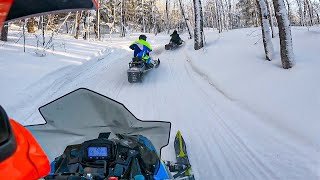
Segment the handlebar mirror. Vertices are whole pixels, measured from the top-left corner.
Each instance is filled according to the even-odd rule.
[[[4,109],[0,106],[0,153],[0,162],[4,161],[12,155],[13,155],[16,150],[17,145],[16,144],[16,140],[12,129],[10,124],[9,119]]]

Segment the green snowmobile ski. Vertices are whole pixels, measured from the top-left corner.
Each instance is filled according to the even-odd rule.
[[[176,157],[176,163],[174,163],[167,161],[166,164],[170,171],[172,172],[176,172],[177,173],[173,175],[174,179],[183,180],[195,180],[195,178],[193,174],[192,175],[192,170],[190,162],[188,156],[186,148],[186,144],[182,136],[180,131],[178,131],[175,138],[174,142],[174,146]]]

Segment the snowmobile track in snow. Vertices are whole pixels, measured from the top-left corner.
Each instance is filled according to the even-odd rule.
[[[263,169],[269,171],[257,157],[250,149],[232,129],[227,125],[225,120],[219,114],[215,109],[216,109],[216,107],[215,100],[208,101],[213,97],[211,96],[210,96],[205,92],[201,86],[198,86],[200,90],[201,93],[200,93],[203,100],[211,110],[212,114],[218,122],[220,126],[224,130],[223,133],[220,133],[216,134],[220,137],[216,137],[214,141],[219,142],[220,139],[220,143],[214,143],[218,145],[222,143],[223,144],[229,148],[220,148],[221,151],[223,155],[230,167],[232,166],[228,162],[228,157],[223,151],[223,149],[228,149],[233,152],[228,153],[229,157],[231,156],[229,155],[237,155],[240,151],[236,151],[233,145],[238,145],[236,146],[239,150],[240,147],[242,153],[245,154],[248,159],[251,159],[252,163],[257,165],[255,166],[259,167],[263,167]],[[223,95],[229,100],[231,101],[233,100],[229,98],[213,84],[206,78],[204,77],[208,77],[198,71],[194,71],[194,73],[197,73],[201,78],[205,78],[204,80],[208,82],[211,86]],[[195,84],[200,83],[194,79],[194,74],[192,77],[190,70],[186,65],[185,63],[186,70],[191,80],[193,80]],[[189,59],[185,60],[189,63],[189,67],[190,65],[193,71],[194,69]],[[228,143],[228,139],[233,141],[233,143]],[[242,158],[236,157],[236,159],[240,160],[244,158]],[[225,138],[227,134],[229,138]],[[242,163],[242,165],[237,168],[239,168],[244,165]],[[251,171],[248,168],[249,172]],[[236,175],[235,171],[234,174]]]

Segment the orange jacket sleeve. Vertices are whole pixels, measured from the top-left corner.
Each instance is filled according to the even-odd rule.
[[[24,127],[18,123],[11,119],[10,118],[10,123],[16,139],[17,144],[17,148],[15,152],[12,156],[0,163],[0,179],[20,180],[24,180],[26,179],[31,180],[35,180],[45,176],[50,172],[50,164],[48,159],[46,155],[41,147],[37,142],[30,132]]]

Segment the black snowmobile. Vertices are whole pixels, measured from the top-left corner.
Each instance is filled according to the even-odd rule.
[[[175,42],[174,44],[171,40],[170,43],[165,45],[165,49],[168,50],[173,50],[178,48],[184,45],[184,41],[183,40],[179,40],[181,41],[177,44]]]
[[[158,68],[160,64],[160,60],[159,59],[155,61],[157,63],[155,64],[147,64],[141,59],[135,56],[129,64],[129,69],[127,70],[128,80],[131,83],[141,82],[143,81],[143,77],[145,73],[153,69],[154,68]]]
[[[44,178],[48,180],[55,179],[62,179],[105,180],[109,179],[128,180],[171,180],[176,179],[183,180],[196,180],[191,173],[191,168],[186,149],[186,145],[179,130],[176,136],[174,143],[177,163],[161,160],[161,149],[168,145],[170,136],[171,123],[162,121],[142,121],[138,119],[120,103],[98,93],[84,88],[80,88],[39,108],[40,113],[47,122],[41,125],[26,126],[34,135],[48,155],[51,162],[51,173]]]
[[[165,47],[166,50],[172,50],[180,47],[183,46],[184,42],[180,37],[177,31],[175,29],[174,32],[170,35],[171,37],[169,44],[166,44]]]

